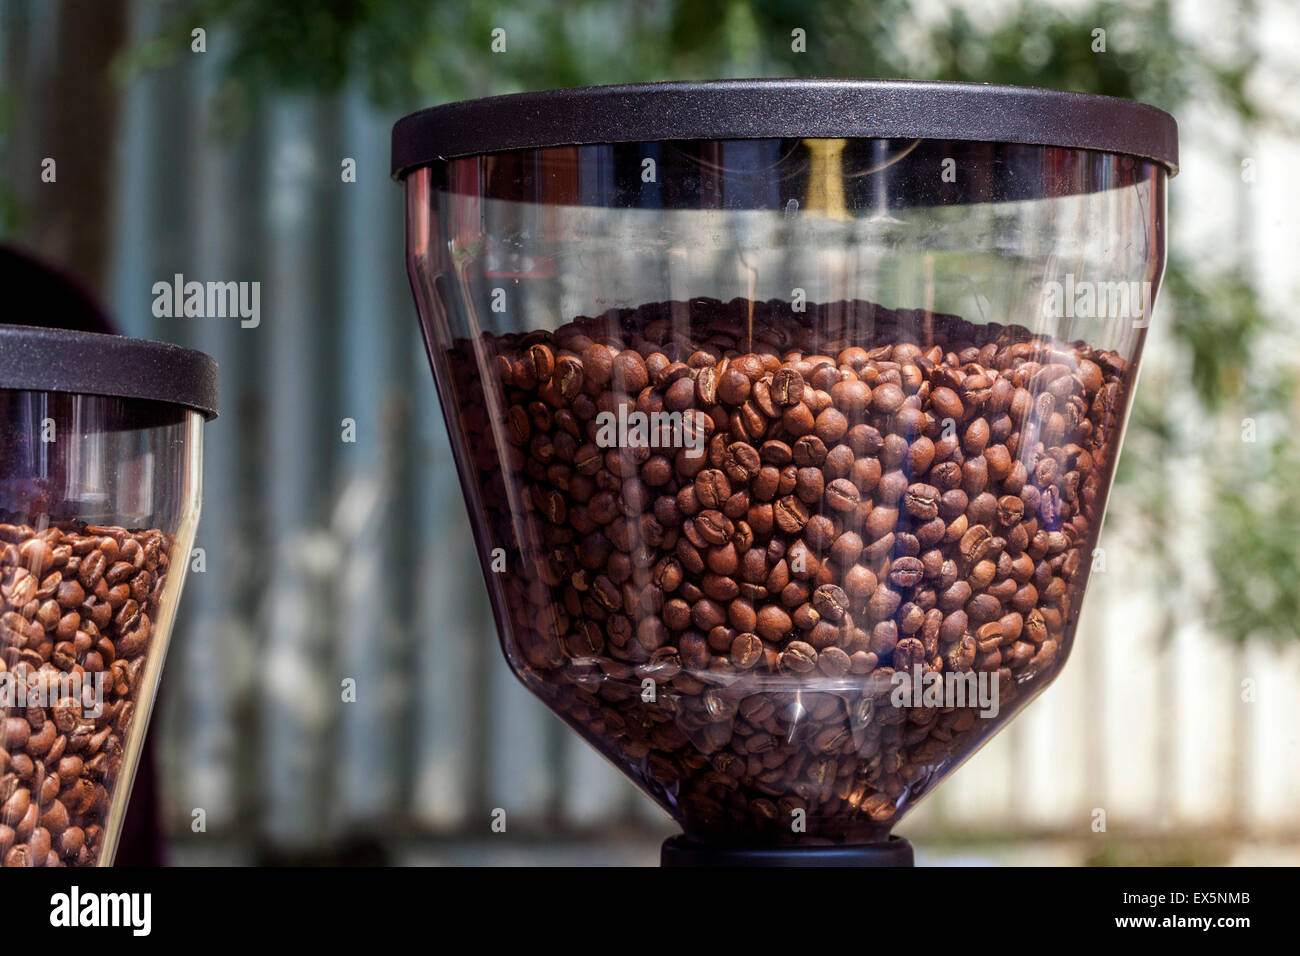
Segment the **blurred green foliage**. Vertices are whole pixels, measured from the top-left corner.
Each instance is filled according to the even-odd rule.
[[[1210,621],[1217,632],[1240,642],[1252,637],[1265,637],[1278,641],[1294,639],[1300,616],[1300,570],[1297,566],[1297,531],[1300,527],[1300,497],[1293,477],[1300,473],[1300,460],[1293,438],[1283,430],[1281,436],[1257,445],[1252,467],[1243,467],[1239,461],[1215,472],[1213,489],[1216,505],[1210,516],[1213,526],[1209,559],[1217,578],[1209,599]]]
[[[599,83],[748,76],[900,77],[1038,85],[1138,99],[1177,114],[1192,99],[1231,118],[1222,148],[1232,170],[1241,158],[1229,152],[1254,132],[1297,129],[1292,103],[1264,107],[1250,89],[1257,61],[1244,45],[1216,55],[1180,36],[1170,0],[1092,3],[1071,10],[1019,0],[993,13],[973,13],[950,2],[924,16],[910,0],[803,2],[792,0],[590,0],[435,3],[416,0],[196,0],[174,5],[172,25],[124,59],[124,70],[156,66],[188,49],[191,28],[203,25],[225,69],[221,104],[236,121],[261,98],[289,91],[328,95],[355,81],[378,103],[396,112],[441,101],[529,89]],[[1159,320],[1173,332],[1177,354],[1174,368],[1148,370],[1130,428],[1125,516],[1169,587],[1179,586],[1189,565],[1178,548],[1169,488],[1171,464],[1191,454],[1212,488],[1207,507],[1209,580],[1206,608],[1217,631],[1231,639],[1296,637],[1300,595],[1300,510],[1295,443],[1281,437],[1249,443],[1233,440],[1237,418],[1285,422],[1294,411],[1290,369],[1261,361],[1261,341],[1275,331],[1250,274],[1238,259],[1207,262],[1206,255],[1171,252]],[[506,53],[491,53],[489,46],[495,28],[506,30]],[[807,53],[792,51],[793,30],[805,30]],[[1105,29],[1105,52],[1094,51],[1097,28]],[[1171,202],[1191,201],[1174,187]],[[1249,0],[1238,11],[1251,17]]]

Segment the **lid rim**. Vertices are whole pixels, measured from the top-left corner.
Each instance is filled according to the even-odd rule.
[[[0,324],[0,390],[54,392],[153,401],[187,408],[201,413],[208,422],[218,416],[218,367],[216,361],[205,353],[171,344],[100,333]]]
[[[819,137],[894,138],[1000,142],[1091,150],[1133,156],[1162,165],[1172,176],[1178,172],[1177,123],[1171,115],[1150,105],[1121,98],[1032,87],[931,81],[827,79],[754,79],[591,86],[511,94],[434,106],[403,117],[393,126],[391,174],[400,181],[413,169],[454,158],[516,150],[645,141]]]

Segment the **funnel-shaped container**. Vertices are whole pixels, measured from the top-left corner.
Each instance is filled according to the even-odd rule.
[[[171,346],[105,335],[0,326],[0,710],[0,858],[5,866],[109,865],[113,859],[196,531],[201,495],[201,437],[204,420],[216,413],[216,366],[208,356]]]
[[[570,90],[455,104],[407,117],[394,130],[394,173],[406,183],[409,271],[506,656],[519,679],[675,817],[691,840],[710,846],[880,844],[909,808],[1053,680],[1070,652],[1165,253],[1165,186],[1176,162],[1173,119],[1141,104],[1076,94],[946,84],[750,81]]]

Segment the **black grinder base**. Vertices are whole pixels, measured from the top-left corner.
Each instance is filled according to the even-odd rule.
[[[868,844],[846,845],[767,846],[757,847],[707,845],[691,840],[682,834],[667,839],[661,847],[661,867],[911,867],[915,865],[912,846],[907,840],[897,836],[891,836],[888,841]]]

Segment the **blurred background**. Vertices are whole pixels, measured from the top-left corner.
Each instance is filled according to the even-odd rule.
[[[1182,173],[1171,183],[1171,258],[1104,534],[1105,572],[1094,574],[1073,658],[1058,683],[899,826],[925,863],[1300,863],[1300,448],[1295,264],[1300,245],[1299,7],[1286,0],[1071,2],[868,0],[826,3],[677,0],[428,3],[421,0],[0,1],[0,239],[70,270],[106,303],[126,333],[198,347],[222,365],[222,416],[207,432],[202,573],[190,574],[153,723],[162,824],[171,862],[652,863],[672,824],[514,682],[501,657],[404,271],[402,191],[388,179],[389,127],[404,112],[449,100],[545,87],[643,80],[760,76],[904,77],[1017,83],[1131,97],[1173,112],[1181,126]],[[261,282],[261,323],[152,317],[153,283],[186,279]],[[508,811],[508,833],[491,833],[492,809]],[[493,29],[506,29],[507,51],[490,51]],[[41,181],[44,158],[57,159],[57,181]],[[356,420],[356,442],[341,441],[343,418]],[[791,51],[793,29],[806,31],[806,53]]]

